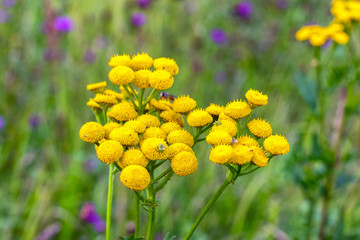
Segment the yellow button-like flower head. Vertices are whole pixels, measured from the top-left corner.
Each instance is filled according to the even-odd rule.
[[[149,83],[151,87],[160,90],[164,90],[169,88],[173,85],[174,81],[174,79],[172,75],[166,71],[158,70],[160,71],[155,71],[150,74],[149,79]]]
[[[252,147],[258,147],[259,145],[257,141],[249,136],[245,135],[246,136],[239,136],[241,137],[237,138],[237,143],[235,144],[245,145],[243,146]]]
[[[120,101],[124,99],[124,95],[121,93],[119,93],[110,89],[105,89],[105,91],[103,93],[106,95],[114,96],[116,99]]]
[[[168,136],[167,137],[167,142],[170,144],[179,143],[183,143],[189,146],[190,147],[192,147],[194,143],[194,140],[192,135],[184,129],[180,129],[182,130],[177,130],[170,132]]]
[[[232,138],[229,134],[228,132],[220,130],[215,130],[217,131],[210,131],[206,138],[206,141],[210,144],[215,146],[220,145],[224,145],[231,144],[232,142]]]
[[[171,110],[171,109],[167,103],[166,102],[168,101],[164,100],[161,100],[151,99],[150,104],[153,107],[157,110],[160,111]]]
[[[148,69],[153,65],[153,60],[147,53],[143,53],[139,54],[138,52],[138,54],[133,56],[131,60],[131,68],[135,70]]]
[[[159,138],[165,140],[166,138],[166,133],[158,127],[150,127],[148,128],[147,128],[142,137],[144,138],[142,139],[153,138]]]
[[[266,155],[265,151],[261,148],[257,147],[252,147],[249,149],[251,149],[253,153],[252,162],[259,167],[263,167],[267,166],[269,160],[267,156]]]
[[[135,72],[135,77],[132,83],[136,86],[140,88],[149,88],[150,86],[149,81],[149,77],[152,72],[152,71],[147,69],[143,69]]]
[[[202,127],[212,123],[213,121],[213,119],[211,115],[206,111],[202,109],[196,109],[189,113],[189,114],[187,117],[187,121],[189,125],[189,126],[196,127]]]
[[[108,117],[114,119],[118,121],[126,121],[134,119],[137,117],[137,113],[134,107],[129,102],[123,101],[125,102],[122,102],[113,106],[107,114]]]
[[[96,96],[92,99],[97,103],[103,108],[108,108],[118,103],[117,99],[113,96],[111,96],[103,94],[96,94]]]
[[[160,128],[166,133],[167,136],[170,132],[171,132],[175,130],[179,130],[183,128],[177,123],[175,122],[167,122],[163,124],[162,124]]]
[[[284,136],[278,135],[272,135],[264,140],[263,145],[266,150],[267,151],[272,154],[275,155],[283,155],[289,152],[290,148],[289,144],[287,140]]]
[[[105,131],[104,127],[100,124],[96,122],[86,122],[81,128],[79,132],[79,135],[82,140],[89,143],[95,143],[101,140],[105,137]]]
[[[118,85],[125,85],[133,81],[135,77],[135,73],[134,72],[131,68],[124,66],[118,66],[112,69],[111,69],[108,75],[109,79],[113,84]]]
[[[121,55],[117,55],[117,54],[111,57],[109,62],[109,66],[114,67],[121,66],[125,66],[129,67],[131,63],[131,61],[130,56],[126,54]]]
[[[87,86],[87,90],[89,90],[95,93],[99,93],[103,92],[107,84],[105,80],[104,82],[101,82],[92,84],[88,84]]]
[[[109,122],[104,125],[105,133],[105,138],[108,139],[109,139],[109,136],[112,130],[115,130],[113,129],[121,127],[121,124],[114,122]]]
[[[147,170],[143,167],[138,165],[131,165],[126,167],[121,171],[120,178],[121,182],[128,188],[135,191],[141,191],[147,188],[151,180],[150,175]]]
[[[124,152],[124,153],[119,162],[122,167],[124,168],[131,165],[139,165],[143,167],[146,167],[148,163],[148,159],[146,159],[145,155],[138,149],[133,148],[135,149],[130,149]]]
[[[271,136],[272,132],[272,129],[270,124],[264,120],[260,119],[255,119],[251,121],[250,120],[247,125],[251,133],[260,138],[265,138]]]
[[[184,120],[180,114],[175,112],[171,110],[167,110],[160,113],[160,115],[161,119],[165,122],[175,122],[179,124],[179,125],[183,127],[184,125]]]
[[[123,147],[119,142],[111,140],[108,140],[100,144],[96,151],[98,159],[103,162],[107,164],[111,164],[120,159],[123,153]]]
[[[168,155],[168,159],[170,159],[170,160],[179,153],[184,151],[189,152],[193,154],[195,154],[193,150],[187,145],[183,143],[175,143],[169,146]]]
[[[173,103],[173,111],[177,112],[178,113],[187,113],[191,111],[195,108],[197,104],[195,100],[191,98],[187,95],[188,96],[182,96],[175,98],[174,102]]]
[[[219,130],[227,132],[230,136],[234,137],[236,135],[237,131],[237,126],[235,122],[234,121],[226,120],[220,120],[215,122],[213,127],[212,128],[213,131],[215,131]]]
[[[161,124],[159,119],[155,116],[148,114],[143,114],[145,115],[140,115],[137,119],[137,121],[142,122],[147,127],[160,127],[160,123]]]
[[[168,155],[168,147],[166,143],[163,139],[157,138],[149,138],[145,140],[144,140],[141,145],[141,150],[148,159],[153,160],[158,160],[167,159]]]
[[[268,96],[265,94],[263,94],[256,90],[250,89],[250,91],[249,89],[245,95],[245,96],[250,105],[254,107],[264,106],[267,105],[268,100]]]
[[[144,133],[146,129],[146,125],[143,123],[139,121],[135,120],[129,120],[131,121],[127,121],[124,125],[124,127],[127,127],[131,129],[137,133],[140,134],[140,133]]]
[[[348,43],[349,41],[349,37],[346,33],[342,32],[338,32],[336,33],[335,33],[331,36],[332,40],[333,40],[339,44],[342,44],[343,45]]]
[[[179,176],[186,176],[195,173],[198,167],[198,161],[195,155],[192,153],[185,151],[183,151],[179,153],[171,160],[171,167],[175,174]]]
[[[239,119],[244,117],[250,114],[251,112],[252,111],[250,105],[245,102],[241,100],[236,100],[226,105],[224,113],[228,116],[234,119]]]
[[[225,108],[222,106],[211,103],[210,104],[205,110],[210,114],[214,116],[219,116],[221,112],[223,112]]]
[[[210,153],[209,160],[217,164],[223,164],[227,163],[230,159],[234,157],[234,151],[232,147],[228,145],[219,145],[211,149]]]
[[[250,162],[253,156],[253,151],[248,147],[243,145],[237,144],[235,145],[233,145],[234,153],[235,153],[234,157],[229,160],[229,163],[234,164],[242,165],[246,163]]]
[[[157,70],[163,70],[168,72],[172,75],[174,76],[178,74],[179,70],[179,68],[174,59],[164,58],[158,58],[154,60],[154,68]]]
[[[109,138],[112,140],[114,140],[120,142],[122,145],[127,146],[134,146],[138,144],[139,143],[139,139],[138,134],[131,129],[123,126],[124,127],[117,128],[113,130],[110,134]]]

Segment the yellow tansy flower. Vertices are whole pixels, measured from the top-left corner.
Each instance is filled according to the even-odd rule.
[[[113,96],[111,96],[103,94],[96,94],[96,96],[92,99],[97,103],[103,108],[108,108],[118,103],[117,99]]]
[[[125,85],[133,81],[135,77],[135,73],[134,72],[131,68],[124,66],[117,66],[110,70],[110,71],[108,75],[109,79],[113,84],[118,85]]]
[[[174,111],[178,113],[187,113],[191,111],[195,108],[197,104],[195,100],[191,98],[187,95],[183,95],[176,98],[175,98],[172,106],[173,110]]]
[[[263,138],[265,138],[271,136],[272,132],[272,129],[270,124],[264,120],[260,119],[255,119],[251,121],[250,120],[247,125],[251,133],[258,137]]]
[[[227,104],[225,108],[224,113],[228,116],[234,119],[239,119],[244,117],[250,114],[251,112],[252,111],[250,106],[245,102],[241,100],[237,100]]]
[[[107,164],[111,164],[120,159],[123,153],[123,147],[119,142],[111,140],[104,141],[106,142],[101,143],[97,149],[96,153],[99,160]]]
[[[148,163],[148,160],[142,152],[141,150],[133,148],[134,149],[129,149],[126,151],[124,153],[119,162],[122,167],[124,168],[131,165],[139,165],[143,167],[146,167]]]
[[[160,113],[160,115],[161,119],[165,122],[175,122],[179,124],[179,125],[183,127],[184,125],[184,121],[181,115],[180,114],[170,110],[168,110]]]
[[[149,77],[152,72],[152,71],[147,69],[143,69],[135,72],[135,77],[133,81],[132,82],[134,85],[140,88],[149,88],[150,86],[149,81]]]
[[[129,67],[131,63],[131,61],[130,56],[126,54],[121,55],[117,55],[117,54],[111,57],[109,62],[109,66],[114,67],[121,66],[125,66]]]
[[[225,108],[222,106],[211,103],[210,104],[205,110],[210,114],[214,116],[219,116],[221,112],[223,112]]]
[[[255,147],[259,146],[258,142],[254,139],[249,136],[245,135],[243,136],[239,136],[241,137],[237,138],[237,143],[235,144],[245,145],[243,146],[252,147],[254,146]]]
[[[140,133],[144,133],[146,129],[146,125],[143,123],[139,121],[135,120],[132,120],[125,122],[124,127],[127,127],[131,129],[137,133],[139,134]]]
[[[251,149],[253,153],[252,162],[259,167],[263,167],[267,166],[269,160],[267,156],[266,155],[265,151],[258,147],[253,147],[249,148]]]
[[[120,142],[122,145],[127,146],[134,146],[138,144],[139,142],[139,138],[137,133],[131,129],[123,126],[124,127],[117,128],[112,131],[109,136],[110,139],[113,140]]]
[[[143,166],[135,165],[131,165],[126,167],[121,171],[120,178],[121,182],[128,188],[135,191],[141,191],[147,188],[151,180],[150,175],[147,170]]]
[[[264,140],[263,145],[266,150],[267,151],[272,154],[275,155],[283,155],[289,152],[290,148],[289,144],[287,140],[284,136],[278,135],[272,135]]]
[[[267,105],[268,100],[268,96],[265,94],[263,94],[256,90],[251,89],[246,92],[245,96],[249,104],[254,107],[264,106]]]
[[[171,160],[171,167],[175,174],[179,176],[186,176],[195,173],[198,167],[198,161],[195,155],[192,153],[185,151],[183,151],[179,153]]]
[[[166,133],[158,127],[150,127],[148,128],[147,128],[142,137],[144,138],[142,139],[153,138],[159,138],[165,140],[166,138]]]
[[[146,53],[138,53],[138,54],[133,56],[131,60],[131,68],[135,70],[147,69],[151,67],[153,63],[153,59]]]
[[[91,108],[91,110],[97,114],[100,114],[102,111],[101,106],[97,103],[96,103],[91,97],[87,103],[87,106]]]
[[[120,101],[124,99],[124,95],[121,93],[119,93],[110,89],[105,89],[105,92],[104,90],[103,94],[113,96],[118,100],[120,100]]]
[[[206,141],[210,144],[215,146],[220,145],[224,145],[231,144],[232,142],[232,138],[229,134],[228,132],[220,130],[215,130],[217,131],[210,131],[206,138]]]
[[[237,126],[235,122],[230,120],[220,120],[215,122],[213,127],[212,128],[213,131],[220,130],[227,132],[230,136],[234,137],[236,135],[237,131]]]
[[[137,119],[137,121],[141,122],[147,126],[148,127],[160,127],[160,120],[156,117],[152,115],[148,114],[143,114],[145,115],[140,115]]]
[[[117,104],[113,106],[107,114],[108,117],[114,119],[118,121],[126,121],[134,119],[137,117],[137,113],[134,107],[128,102],[124,101],[122,102]]]
[[[217,164],[223,164],[227,163],[230,159],[234,157],[234,151],[232,147],[228,145],[219,145],[211,149],[210,153],[209,160]]]
[[[163,70],[168,72],[172,75],[174,76],[178,74],[179,70],[179,68],[174,59],[164,58],[158,58],[154,60],[154,68],[157,70]]]
[[[82,140],[89,143],[95,143],[101,140],[105,137],[105,131],[104,127],[100,124],[96,122],[86,122],[81,128],[79,132],[79,135]]]
[[[149,138],[145,140],[144,140],[141,145],[141,150],[148,159],[153,160],[158,160],[167,159],[168,155],[168,147],[165,141],[159,138]]]
[[[165,135],[167,135],[171,132],[175,130],[179,130],[183,128],[178,124],[175,122],[167,122],[163,124],[162,124],[160,128],[167,134]]]
[[[166,100],[161,100],[151,99],[150,101],[150,105],[153,107],[157,110],[163,111],[167,110],[171,110],[171,109],[167,103],[166,105]]]
[[[234,164],[242,165],[246,163],[250,162],[253,156],[253,151],[248,147],[243,145],[237,144],[233,146],[235,156],[229,160],[229,163]]]
[[[183,143],[189,146],[190,147],[192,147],[194,143],[194,140],[192,135],[184,129],[180,129],[182,130],[177,130],[170,132],[168,136],[167,137],[167,142],[170,144],[179,143]]]
[[[87,85],[87,90],[89,90],[95,93],[98,93],[103,92],[107,84],[106,81],[104,81],[102,82],[90,84]]]
[[[109,139],[109,136],[111,132],[113,129],[121,127],[121,124],[114,122],[109,122],[104,125],[105,133],[105,138]]]
[[[195,154],[191,147],[183,143],[174,143],[169,146],[168,153],[168,159],[170,159],[170,160],[179,153],[184,151],[189,152],[193,154]]]
[[[206,111],[202,109],[198,109],[191,111],[187,117],[187,121],[189,125],[189,126],[196,127],[202,127],[207,125],[213,122],[213,119],[211,115]]]
[[[169,73],[168,72],[159,70],[160,71],[155,71],[150,74],[149,79],[149,83],[151,87],[160,90],[164,90],[169,88],[173,85],[174,81],[174,80],[173,76]]]

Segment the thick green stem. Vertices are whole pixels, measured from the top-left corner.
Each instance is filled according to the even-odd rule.
[[[161,190],[170,179],[174,173],[172,170],[173,169],[170,169],[166,176],[160,184],[156,187],[155,192],[157,192]]]
[[[140,201],[138,197],[136,195],[135,200],[135,228],[134,237],[137,238],[139,234],[140,220]]]
[[[112,204],[113,186],[113,177],[114,179],[113,170],[113,164],[110,164],[109,167],[109,171],[108,188],[108,192],[107,207],[106,226],[106,240],[110,240],[111,238],[111,218]]]
[[[152,204],[149,210],[148,217],[148,222],[146,238],[148,240],[152,240],[154,239],[155,221],[155,204],[156,200],[155,198],[156,192],[154,189],[154,183],[150,183],[150,184],[147,189],[147,193],[148,197]],[[151,180],[155,179],[154,178],[154,171],[152,163],[149,165],[149,169]]]
[[[184,239],[185,240],[186,240],[190,239],[192,235],[208,211],[215,202],[220,196],[226,188],[230,183],[229,179],[227,178],[214,195],[208,202],[205,206],[187,234]]]
[[[126,85],[123,85],[123,87],[126,92],[127,93],[130,100],[133,105],[134,105],[135,109],[139,111],[139,109],[138,105],[136,105],[134,101],[131,93],[128,89]]]

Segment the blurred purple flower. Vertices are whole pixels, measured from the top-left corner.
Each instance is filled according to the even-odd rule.
[[[236,13],[240,18],[245,19],[249,19],[251,16],[253,12],[253,6],[251,2],[247,1],[243,1],[236,4],[235,9]]]
[[[2,9],[0,9],[0,23],[4,23],[8,21],[9,15],[7,11]]]
[[[53,23],[56,30],[60,32],[69,32],[73,30],[74,29],[74,25],[73,21],[70,17],[66,16],[60,16],[56,18]]]
[[[36,238],[36,240],[48,240],[54,237],[61,229],[61,224],[57,222],[55,223],[54,223],[45,228]]]
[[[106,225],[104,221],[98,214],[96,211],[95,206],[93,203],[85,203],[82,207],[80,212],[80,216],[81,220],[94,226],[96,232],[104,232]]]
[[[2,130],[5,126],[5,120],[0,114],[0,130]]]
[[[12,7],[15,3],[15,0],[2,0],[2,4],[3,6],[8,8]]]
[[[96,58],[96,55],[94,51],[90,49],[88,50],[84,53],[84,59],[88,64],[89,62],[89,64],[94,62]]]
[[[130,222],[127,222],[126,226],[126,230],[127,234],[132,235],[134,234],[135,230],[135,223],[132,221],[128,221]]]
[[[286,0],[277,0],[276,3],[276,7],[279,9],[284,9],[288,8],[288,1]]]
[[[138,3],[141,8],[145,8],[151,4],[152,0],[138,0]]]
[[[139,27],[140,27],[145,24],[146,20],[146,15],[144,13],[140,12],[135,12],[137,13],[133,13],[131,17],[131,21],[134,26]]]
[[[322,46],[322,48],[328,48],[332,46],[332,40],[331,39],[327,39],[326,41]]]
[[[28,122],[31,127],[35,129],[36,128],[37,128],[41,121],[41,119],[39,115],[35,114],[34,114],[29,118]]]
[[[218,71],[217,73],[216,71],[214,78],[217,83],[221,84],[225,83],[228,77],[226,72],[224,71]]]
[[[226,43],[227,41],[227,37],[226,33],[221,29],[217,28],[211,31],[210,36],[213,41],[219,45],[222,45]]]
[[[83,165],[84,169],[89,172],[91,172],[95,169],[97,161],[98,161],[96,157],[91,157],[85,161]]]

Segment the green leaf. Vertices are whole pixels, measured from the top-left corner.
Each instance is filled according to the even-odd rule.
[[[295,74],[294,79],[295,77],[295,83],[297,87],[297,89],[301,97],[305,102],[312,110],[316,109],[317,89],[316,81],[308,76],[308,74],[303,73],[299,71],[298,70]]]

